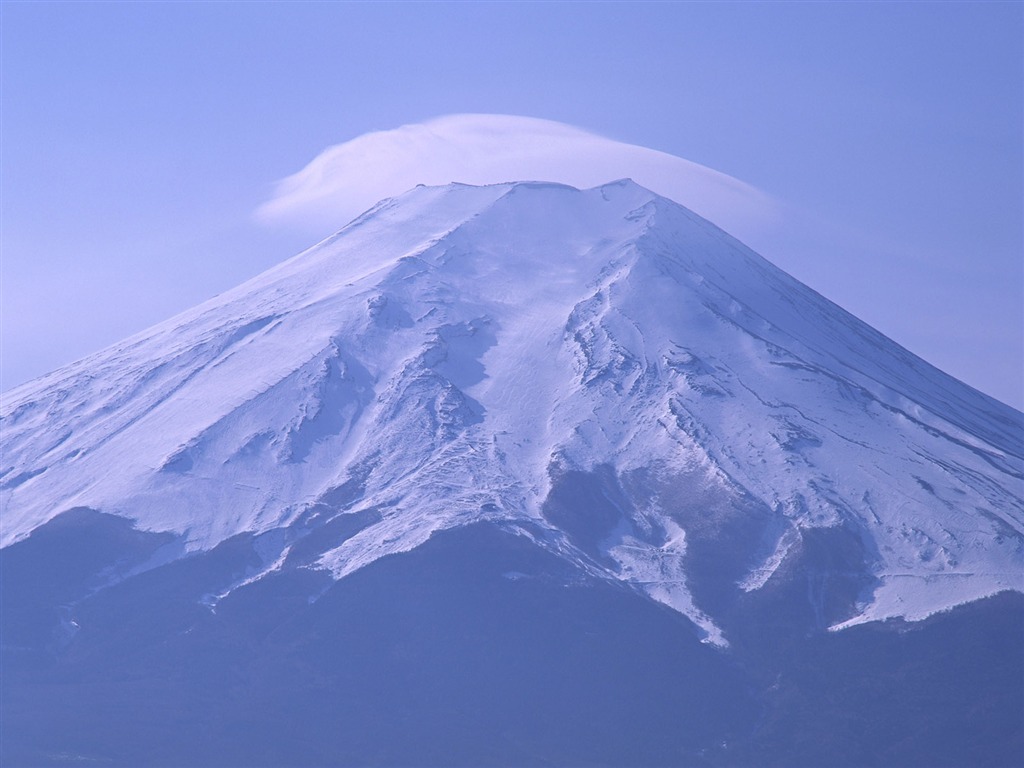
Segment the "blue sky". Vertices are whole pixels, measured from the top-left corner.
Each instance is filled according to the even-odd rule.
[[[547,119],[691,160],[743,180],[783,205],[788,214],[763,252],[777,264],[942,369],[1019,408],[1024,404],[1024,220],[1024,5],[1017,3],[414,3],[1,3],[2,16],[2,316],[2,381],[3,390],[109,344],[219,292],[308,246],[324,233],[256,217],[280,180],[298,171],[327,147],[372,132],[455,113],[494,113]]]

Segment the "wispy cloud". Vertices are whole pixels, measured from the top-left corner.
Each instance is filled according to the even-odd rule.
[[[461,114],[366,134],[326,149],[301,170],[279,183],[273,197],[259,208],[256,215],[264,222],[299,227],[319,236],[339,228],[382,198],[395,196],[419,184],[440,185],[455,182],[483,184],[520,180],[561,182],[585,189],[625,177],[684,205],[742,239],[759,240],[763,230],[777,222],[780,206],[764,193],[723,173],[666,153],[612,140],[563,123],[519,116],[475,114]]]

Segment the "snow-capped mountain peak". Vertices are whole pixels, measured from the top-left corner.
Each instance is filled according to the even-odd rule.
[[[210,549],[239,533],[255,534],[262,565],[246,581],[286,567],[326,569],[339,579],[386,555],[411,550],[439,531],[487,520],[529,538],[594,577],[618,581],[690,617],[713,643],[727,644],[712,606],[695,597],[693,541],[719,541],[717,579],[739,594],[762,590],[819,531],[838,534],[862,587],[829,622],[836,627],[895,616],[913,619],[1006,589],[1024,590],[1024,416],[925,364],[686,209],[625,180],[584,191],[548,183],[422,187],[381,203],[327,240],[227,293],[84,360],[7,393],[2,410],[2,545],[18,541],[61,512],[82,506],[131,518],[141,528],[175,535],[162,559]]]

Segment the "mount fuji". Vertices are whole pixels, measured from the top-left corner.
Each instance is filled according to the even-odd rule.
[[[626,179],[586,191],[546,182],[420,187],[378,204],[329,239],[228,292],[123,342],[5,394],[0,412],[4,764],[337,765],[1010,765],[1024,756],[1024,415],[937,370],[778,269],[711,223]]]

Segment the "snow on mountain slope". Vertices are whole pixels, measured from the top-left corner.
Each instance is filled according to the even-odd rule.
[[[87,507],[132,518],[141,529],[178,533],[179,543],[162,558],[211,548],[235,534],[254,532],[266,571],[297,566],[328,569],[340,578],[385,555],[415,548],[435,532],[481,520],[499,521],[600,578],[619,580],[689,616],[714,643],[727,643],[709,607],[697,604],[691,589],[686,546],[695,529],[710,527],[741,509],[758,509],[759,547],[734,554],[735,589],[754,593],[766,585],[810,529],[843,529],[859,540],[871,586],[836,627],[895,616],[913,619],[1007,589],[1024,590],[1024,416],[934,369],[782,272],[703,219],[627,180],[584,191],[553,184],[423,187],[383,202],[322,243],[239,287],[139,335],[4,395],[0,476],[4,547],[70,507]],[[347,539],[313,535],[343,515],[358,515],[361,527]]]

